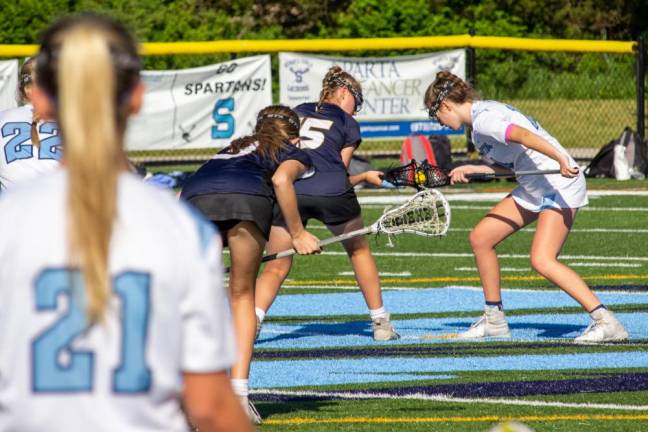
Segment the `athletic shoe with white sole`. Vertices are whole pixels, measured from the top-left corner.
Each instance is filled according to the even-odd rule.
[[[458,338],[463,339],[472,339],[488,337],[499,337],[506,338],[511,337],[511,333],[505,318],[504,312],[495,306],[485,306],[485,312],[479,320],[472,324],[468,330],[458,335]]]
[[[382,318],[378,318],[372,321],[373,338],[377,341],[386,341],[399,339],[400,335],[396,332],[392,323],[391,324],[389,313],[387,316]]]
[[[575,338],[575,343],[595,343],[626,340],[629,335],[627,331],[614,315],[613,313],[606,309],[601,308],[590,313],[592,321],[581,336]]]

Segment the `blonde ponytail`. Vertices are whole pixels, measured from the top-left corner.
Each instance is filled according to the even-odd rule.
[[[64,135],[64,157],[68,174],[68,226],[70,254],[73,263],[78,263],[83,271],[87,301],[87,315],[91,324],[102,320],[110,295],[108,263],[110,242],[116,211],[116,194],[118,173],[123,168],[120,163],[124,158],[116,115],[115,80],[114,67],[106,36],[88,26],[78,26],[69,30],[62,41],[58,66],[58,120]]]

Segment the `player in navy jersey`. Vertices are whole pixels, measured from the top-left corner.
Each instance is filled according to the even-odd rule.
[[[379,186],[382,181],[380,172],[372,170],[349,178],[347,170],[353,154],[360,144],[361,140],[359,125],[353,116],[361,107],[363,101],[361,87],[354,77],[337,66],[330,68],[323,80],[323,85],[319,102],[302,104],[295,108],[302,120],[300,132],[301,146],[311,156],[315,170],[315,175],[295,183],[300,215],[304,224],[312,217],[327,225],[328,229],[335,235],[363,228],[361,211],[353,186],[363,181]],[[374,340],[391,340],[399,337],[392,325],[388,313],[384,308],[378,271],[366,237],[356,237],[342,243],[350,259],[357,281],[369,310],[372,322]],[[256,293],[256,308],[258,329],[291,268],[292,258],[288,257],[269,262],[257,280]],[[281,214],[276,210],[267,250],[269,254],[290,248],[290,237]]]
[[[128,117],[141,109],[144,92],[136,43],[120,23],[94,14],[64,18],[45,31],[38,54],[32,100],[41,118],[54,118],[60,127],[66,162],[57,170],[8,189],[0,200],[0,431],[189,431],[183,406],[200,431],[251,431],[252,427],[230,385],[227,371],[236,359],[235,339],[223,289],[222,242],[210,223],[169,194],[146,184],[128,170],[123,144]]]
[[[260,416],[248,399],[248,378],[255,336],[256,324],[254,309],[254,287],[265,243],[269,236],[273,215],[273,206],[276,202],[287,222],[289,248],[293,246],[300,255],[319,252],[319,240],[305,230],[297,210],[293,182],[312,166],[311,157],[295,145],[299,143],[299,119],[296,113],[284,106],[275,105],[264,108],[258,115],[254,134],[234,141],[212,159],[199,168],[183,187],[181,196],[195,206],[220,229],[230,250],[232,263],[229,282],[230,298],[239,348],[239,359],[232,369],[231,376],[234,389],[247,409],[251,419],[257,424],[261,422]]]

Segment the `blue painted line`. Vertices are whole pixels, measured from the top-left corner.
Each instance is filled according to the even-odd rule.
[[[395,320],[394,325],[403,338],[399,340],[386,342],[373,342],[370,321],[332,322],[320,322],[306,318],[304,322],[298,324],[268,322],[264,324],[256,348],[303,349],[308,348],[353,347],[379,343],[383,346],[409,344],[426,344],[456,342],[456,339],[423,339],[429,336],[439,336],[450,333],[458,333],[467,329],[476,318],[451,318]],[[590,322],[589,314],[581,313],[579,314],[558,314],[510,316],[507,319],[512,332],[513,339],[528,341],[545,341],[564,338],[570,340],[582,333]],[[617,313],[617,317],[630,333],[630,339],[648,339],[648,313]]]
[[[384,306],[392,313],[418,313],[426,311],[441,312],[464,311],[474,311],[483,307],[484,301],[482,291],[459,287],[447,287],[445,288],[436,288],[396,291],[383,291]],[[313,316],[367,313],[367,307],[360,292],[343,293],[280,295],[269,312],[269,316]],[[574,300],[562,291],[554,291],[504,290],[503,295],[505,309],[569,307],[579,306]],[[648,293],[609,293],[597,293],[605,305],[630,304],[648,304]]]
[[[462,371],[482,371],[558,370],[569,369],[584,370],[602,368],[633,368],[648,367],[648,352],[615,352],[554,355],[537,355],[481,357],[435,358],[374,358],[339,360],[300,360],[253,362],[251,368],[250,383],[253,388],[273,388],[381,382],[394,382],[414,380],[425,380]]]

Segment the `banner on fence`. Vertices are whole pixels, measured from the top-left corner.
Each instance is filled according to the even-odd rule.
[[[17,98],[18,76],[18,60],[7,60],[5,61],[0,61],[0,111],[16,107],[17,103],[16,96]]]
[[[466,54],[464,49],[459,49],[423,55],[377,58],[356,58],[323,56],[283,52],[279,54],[280,88],[280,99],[283,104],[294,106],[304,102],[318,101],[324,75],[331,66],[339,65],[362,83],[364,102],[361,112],[357,115],[363,138],[392,138],[403,137],[414,134],[462,134],[464,131],[453,131],[429,119],[423,101],[425,91],[440,70],[447,70],[465,79]]]
[[[256,115],[263,108],[272,103],[272,91],[270,61],[270,55],[259,55],[193,69],[161,71],[146,71],[142,74],[146,89],[142,111],[129,121],[126,146],[128,150],[160,150],[223,147],[233,139],[251,133],[256,121]]]

